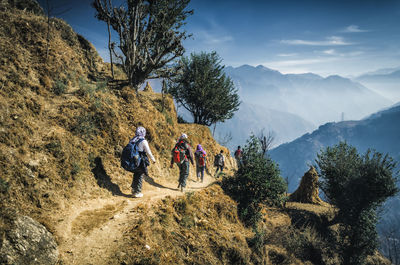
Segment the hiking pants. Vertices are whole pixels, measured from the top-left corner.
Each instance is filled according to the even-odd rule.
[[[146,168],[139,167],[134,173],[133,176],[133,180],[131,185],[133,193],[137,193],[141,192],[142,188],[142,184],[144,176],[146,173]]]
[[[241,158],[235,158],[237,163],[237,164],[238,169],[239,167],[243,166]]]
[[[219,169],[222,174],[224,166],[218,165],[217,164],[217,168],[215,174],[219,173],[218,172]]]
[[[201,179],[202,182],[204,178],[204,176],[205,166],[196,166],[196,171],[198,180],[199,179]]]
[[[189,161],[185,161],[179,165],[180,174],[179,177],[179,183],[181,187],[186,187],[186,183],[189,173]]]

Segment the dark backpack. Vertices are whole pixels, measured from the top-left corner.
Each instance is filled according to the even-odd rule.
[[[177,143],[173,149],[172,152],[173,159],[175,163],[180,164],[184,162],[186,158],[186,153],[187,149],[185,143],[182,141],[181,141]]]
[[[214,160],[214,166],[219,166],[220,164],[221,154],[219,153],[215,155]]]
[[[122,152],[121,159],[121,167],[130,172],[134,172],[140,165],[142,161],[142,156],[141,152],[138,151],[138,144],[144,140],[145,139],[139,139],[134,143],[130,141],[125,147]]]

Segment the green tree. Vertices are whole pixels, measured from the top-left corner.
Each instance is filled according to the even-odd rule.
[[[240,105],[239,97],[231,79],[224,74],[224,66],[221,65],[221,60],[216,52],[207,53],[203,52],[199,54],[192,53],[190,57],[183,57],[179,64],[180,72],[169,84],[169,92],[172,94],[176,101],[191,113],[194,119],[194,123],[201,124],[209,126],[214,123],[221,122],[231,118]]]
[[[330,202],[339,209],[336,221],[342,223],[340,231],[341,235],[340,250],[344,264],[363,264],[366,257],[374,252],[378,246],[378,236],[376,230],[376,226],[378,219],[377,210],[385,201],[388,198],[395,195],[399,190],[396,186],[397,176],[393,171],[396,165],[392,158],[377,152],[369,150],[363,155],[358,154],[356,148],[348,145],[344,142],[342,142],[333,147],[328,147],[320,152],[317,156],[316,162],[318,166],[321,179],[321,188]]]
[[[257,137],[251,136],[243,150],[243,166],[240,167],[233,177],[224,178],[222,182],[222,186],[238,203],[238,211],[239,215],[246,225],[255,227],[260,218],[260,212],[262,204],[273,206],[280,206],[284,201],[287,188],[286,183],[280,175],[280,171],[277,165],[272,161],[270,157],[263,154],[262,145]]]
[[[126,4],[117,8],[112,6],[111,0],[93,0],[92,5],[96,10],[96,18],[110,24],[113,29],[118,33],[119,39],[119,45],[109,45],[115,57],[119,59],[127,76],[129,85],[135,88],[136,92],[146,79],[159,78],[168,78],[175,73],[168,65],[177,58],[182,56],[184,52],[182,41],[190,36],[181,28],[185,23],[185,19],[194,12],[186,9],[190,0],[126,0]],[[120,52],[116,51],[117,47]]]

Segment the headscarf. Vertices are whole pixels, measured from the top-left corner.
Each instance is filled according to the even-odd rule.
[[[182,140],[186,140],[188,138],[187,135],[188,134],[182,133],[180,137],[178,138],[177,143],[178,143]]]
[[[146,129],[144,127],[140,126],[136,128],[135,138],[134,136],[131,140],[131,142],[135,142],[140,139],[144,139],[146,134]]]
[[[197,147],[196,152],[203,152],[204,154],[205,156],[206,154],[206,153],[204,149],[202,148],[201,144],[198,144]]]

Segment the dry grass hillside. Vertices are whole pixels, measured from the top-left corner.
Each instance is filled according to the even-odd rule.
[[[266,208],[263,213],[262,234],[244,227],[238,218],[236,203],[225,194],[212,176],[207,175],[204,183],[196,183],[192,166],[186,194],[177,191],[178,168],[169,169],[171,149],[181,132],[186,132],[193,147],[200,143],[211,157],[222,149],[229,155],[229,150],[216,143],[207,127],[193,124],[179,124],[172,98],[149,91],[142,91],[137,94],[129,87],[119,88],[108,86],[106,81],[109,76],[109,65],[103,62],[92,45],[62,20],[51,18],[50,41],[47,45],[47,18],[26,11],[0,8],[0,209],[0,244],[9,225],[8,218],[14,212],[29,216],[45,225],[55,238],[59,249],[59,264],[337,264],[337,256],[325,239],[327,234],[331,236],[335,229],[326,227],[334,211],[329,205],[319,206],[289,202],[286,209]],[[131,174],[121,169],[119,156],[122,148],[134,134],[135,128],[140,125],[147,129],[147,138],[157,162],[151,165],[143,190],[143,199],[130,198]],[[228,172],[232,173],[234,162],[230,157],[226,163]],[[380,259],[370,264],[382,264]]]
[[[34,15],[26,11],[17,10],[0,12],[0,43],[2,52],[0,59],[0,162],[1,184],[4,190],[8,187],[8,194],[5,198],[7,204],[13,206],[23,213],[44,221],[52,226],[54,211],[62,210],[74,201],[99,196],[99,194],[128,192],[132,176],[119,167],[119,154],[121,149],[134,134],[135,127],[141,125],[147,129],[147,138],[158,162],[150,167],[150,175],[156,182],[177,184],[177,167],[169,170],[170,152],[178,136],[185,131],[188,135],[192,146],[201,143],[210,155],[222,149],[227,149],[218,145],[212,137],[208,128],[198,125],[178,124],[174,106],[170,95],[165,98],[165,107],[162,112],[162,95],[151,92],[140,92],[138,97],[131,88],[110,89],[104,81],[108,72],[108,65],[104,64],[91,44],[72,30],[63,20],[51,19],[49,54],[46,61],[46,39],[47,21],[45,17]],[[232,166],[232,159],[227,162],[228,168]]]

